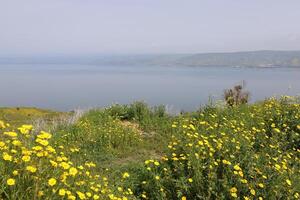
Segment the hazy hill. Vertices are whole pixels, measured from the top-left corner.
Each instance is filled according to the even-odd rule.
[[[137,65],[182,66],[190,66],[194,67],[209,66],[229,66],[252,67],[300,67],[300,51],[250,51],[248,52],[218,53],[181,54],[157,55],[119,55],[109,56],[105,55],[75,56],[52,56],[42,57],[44,56],[36,57],[0,57],[0,64],[77,64],[100,65]]]
[[[164,55],[152,57],[153,58],[144,59],[144,63],[155,65],[168,65],[200,67],[203,66],[228,66],[251,67],[300,67],[300,51],[253,51],[251,52],[244,52],[222,53],[206,53],[194,54],[172,55]]]
[[[256,67],[274,67],[278,66],[291,67],[300,67],[300,51],[255,51],[251,52],[246,52],[224,53],[217,53],[197,54],[184,57],[177,60],[179,64],[190,66],[233,66]]]

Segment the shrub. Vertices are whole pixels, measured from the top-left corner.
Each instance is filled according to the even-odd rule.
[[[239,105],[248,103],[250,95],[251,94],[247,91],[244,91],[244,87],[243,84],[241,85],[235,85],[233,88],[224,90],[224,98],[227,105],[230,106],[230,107]]]

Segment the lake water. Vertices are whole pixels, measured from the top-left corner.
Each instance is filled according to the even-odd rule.
[[[172,111],[185,110],[192,110],[198,108],[199,105],[207,103],[210,96],[214,99],[220,99],[224,90],[243,80],[247,83],[246,88],[251,92],[251,101],[260,100],[275,95],[300,95],[300,69],[290,68],[245,68],[223,67],[201,67],[197,68],[185,67],[113,66],[56,65],[0,65],[0,106],[30,106],[60,110],[71,110],[77,108],[89,108],[98,106],[101,107],[117,103],[125,104],[138,100],[144,100],[151,105],[166,104]]]

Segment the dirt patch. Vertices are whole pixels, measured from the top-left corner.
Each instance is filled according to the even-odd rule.
[[[138,123],[136,123],[128,121],[120,121],[121,125],[127,128],[133,129],[133,130],[141,135],[145,134],[144,133],[140,128]]]

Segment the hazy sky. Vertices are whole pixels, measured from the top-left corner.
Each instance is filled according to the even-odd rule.
[[[0,0],[0,55],[31,54],[92,54],[104,53],[108,54],[115,53],[122,54],[135,53],[180,53],[259,50],[263,49],[286,50],[300,50],[300,0]]]

